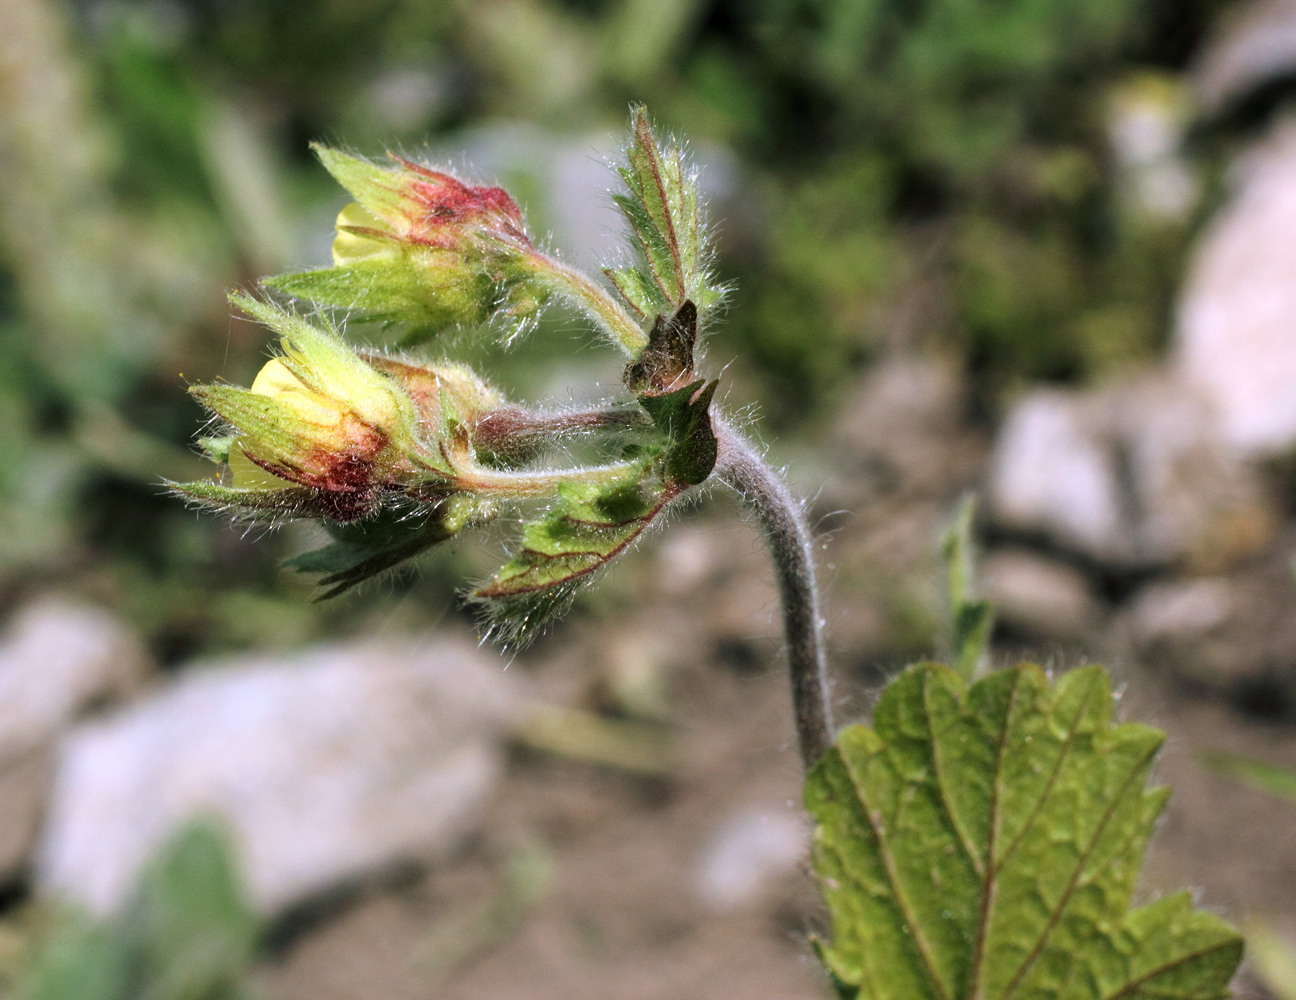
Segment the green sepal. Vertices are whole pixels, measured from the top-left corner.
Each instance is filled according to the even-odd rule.
[[[662,477],[664,481],[681,487],[701,484],[713,471],[717,457],[717,443],[712,427],[709,408],[719,381],[697,380],[689,385],[666,394],[641,396],[639,400],[657,428],[667,438],[668,446],[661,459]]]
[[[493,272],[465,261],[456,251],[422,248],[403,248],[393,254],[368,258],[343,266],[282,275],[266,279],[265,284],[288,295],[328,306],[362,311],[370,321],[403,325],[402,343],[412,345],[425,342],[445,330],[486,324],[499,314],[522,320],[540,311],[546,300],[546,292],[523,265],[513,265]]]
[[[371,214],[393,226],[400,224],[409,211],[409,199],[400,175],[396,170],[318,143],[313,143],[311,147],[329,174]]]
[[[203,405],[242,432],[236,437],[256,441],[258,456],[273,462],[290,465],[303,448],[303,437],[308,438],[312,425],[304,423],[297,413],[271,397],[241,387],[219,384],[192,386],[188,392]]]
[[[233,516],[237,520],[242,520],[276,524],[292,519],[323,518],[335,515],[336,499],[326,492],[302,486],[287,486],[281,489],[247,488],[232,488],[213,482],[198,481],[186,483],[166,483],[169,489],[187,501],[211,510]]]
[[[320,601],[335,597],[426,552],[433,547],[453,537],[470,523],[482,520],[490,508],[465,495],[453,495],[438,502],[430,509],[404,505],[387,507],[371,518],[351,524],[328,524],[328,531],[334,540],[325,546],[288,559],[283,565],[295,571],[321,575],[316,582],[326,589],[314,599]]]
[[[806,779],[805,802],[816,821],[812,857],[832,919],[833,941],[821,954],[833,977],[877,1000],[943,1000],[967,996],[996,1000],[1048,997],[1057,1000],[1154,1000],[1223,998],[1242,955],[1242,937],[1217,916],[1193,910],[1185,893],[1131,911],[1130,902],[1149,838],[1168,794],[1145,784],[1164,735],[1143,725],[1113,725],[1110,681],[1098,666],[1071,671],[1052,685],[1039,667],[1025,665],[992,674],[969,688],[949,667],[927,664],[910,668],[886,688],[875,710],[873,728],[849,726]]]

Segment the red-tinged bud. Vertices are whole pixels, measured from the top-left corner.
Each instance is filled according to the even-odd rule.
[[[229,424],[233,431],[224,445],[235,491],[274,491],[300,486],[322,495],[315,507],[334,520],[352,520],[367,514],[382,491],[404,483],[429,463],[424,458],[427,451],[413,401],[392,378],[368,364],[330,330],[320,329],[276,307],[244,297],[235,297],[236,304],[280,333],[284,353],[266,363],[248,390],[228,385],[201,385],[190,390],[203,404]]]
[[[393,167],[384,166],[325,147],[315,149],[326,168],[357,199],[339,213],[333,250],[334,268],[275,277],[267,283],[288,293],[325,304],[362,310],[380,318],[406,323],[415,333],[435,333],[439,328],[485,323],[498,314],[522,319],[540,310],[548,294],[546,259],[536,251],[527,233],[518,206],[501,187],[471,186],[449,175],[393,154]]]
[[[472,252],[519,253],[532,249],[517,204],[499,187],[476,187],[402,157],[391,156],[400,169],[385,169],[323,147],[319,153],[328,170],[359,200],[339,217],[339,244],[334,247],[335,264],[351,263],[353,251],[344,237],[351,236],[383,242],[392,241],[466,253]]]

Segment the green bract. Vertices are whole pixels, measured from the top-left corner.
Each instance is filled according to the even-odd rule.
[[[655,140],[643,107],[633,112],[631,140],[625,151],[628,164],[618,169],[629,193],[613,196],[629,224],[635,258],[635,267],[603,270],[638,317],[651,323],[654,315],[671,313],[691,299],[703,313],[720,302],[725,290],[713,282],[707,268],[707,246],[700,212],[696,173],[687,164],[679,146],[663,148]]]
[[[930,664],[910,668],[887,688],[876,708],[873,728],[850,726],[808,778],[805,803],[815,818],[814,859],[833,922],[833,941],[820,952],[844,997],[904,1000],[1158,1000],[1223,998],[1242,953],[1241,937],[1218,917],[1194,910],[1186,892],[1131,910],[1130,903],[1147,842],[1169,792],[1144,787],[1164,734],[1143,725],[1112,723],[1112,698],[1107,674],[1098,666],[1071,671],[1052,686],[1038,667],[1025,665],[992,674],[968,689],[950,669]]]

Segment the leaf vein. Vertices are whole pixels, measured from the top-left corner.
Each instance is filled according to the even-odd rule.
[[[842,760],[860,803],[862,811],[878,845],[878,854],[882,862],[897,907],[934,988],[943,1000],[950,1000],[950,994],[939,977],[931,951],[931,946],[922,933],[922,928],[911,909],[909,902],[902,890],[894,859],[886,838],[876,822],[870,800],[858,777],[851,761],[843,755]]]

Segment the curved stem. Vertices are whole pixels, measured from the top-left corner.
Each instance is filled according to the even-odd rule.
[[[606,290],[585,274],[537,251],[530,256],[540,273],[548,276],[552,287],[580,309],[630,358],[636,358],[648,344],[648,337],[628,313]]]
[[[720,415],[712,411],[712,423],[719,449],[714,475],[737,491],[760,525],[774,565],[782,610],[796,729],[803,763],[807,772],[832,745],[833,731],[821,618],[815,571],[812,537],[800,504],[795,500],[784,481],[751,444]]]

